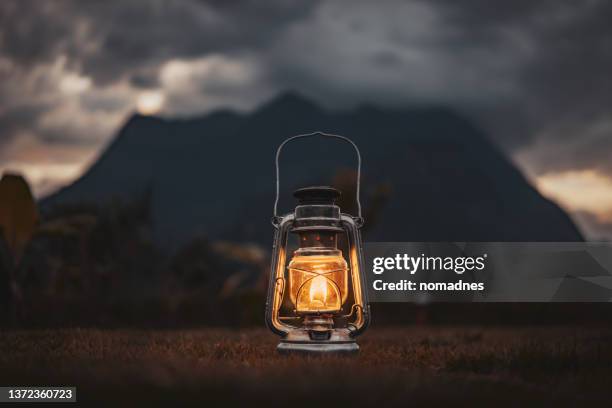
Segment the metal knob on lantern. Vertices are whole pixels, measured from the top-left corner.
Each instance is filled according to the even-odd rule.
[[[360,229],[363,224],[360,200],[361,155],[358,148],[351,140],[343,136],[318,132],[294,136],[284,141],[279,147],[276,154],[276,197],[272,222],[276,230],[275,235],[266,308],[266,322],[269,328],[282,338],[277,348],[279,352],[326,353],[353,353],[359,350],[356,339],[368,326],[370,316],[366,290]],[[356,194],[357,216],[345,214],[336,203],[341,193],[334,188],[326,186],[307,187],[296,190],[294,194],[298,201],[294,211],[280,217],[277,212],[280,184],[279,157],[284,146],[291,141],[312,136],[320,136],[339,139],[350,143],[356,151],[358,161]],[[297,238],[298,248],[289,255],[288,243],[291,235]]]

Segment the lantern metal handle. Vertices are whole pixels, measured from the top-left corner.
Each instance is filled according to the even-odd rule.
[[[288,138],[278,147],[276,154],[276,196],[274,204],[272,223],[277,228],[279,224],[279,219],[277,211],[280,192],[280,173],[279,160],[282,149],[288,143],[297,139],[318,136],[340,139],[352,145],[357,155],[357,169],[356,192],[356,200],[358,215],[355,220],[360,227],[363,223],[362,212],[360,200],[361,159],[361,154],[356,144],[350,139],[344,136],[317,131],[317,132],[296,135]]]

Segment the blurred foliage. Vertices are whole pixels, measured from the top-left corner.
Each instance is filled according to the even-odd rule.
[[[107,204],[86,204],[58,206],[44,211],[36,227],[37,211],[25,197],[32,198],[22,178],[19,187],[3,188],[2,211],[16,210],[17,217],[4,217],[4,222],[18,239],[8,240],[0,233],[0,326],[8,324],[24,327],[92,326],[129,327],[179,327],[201,325],[234,326],[262,325],[269,264],[269,249],[252,244],[208,240],[204,237],[196,237],[173,253],[160,250],[153,241],[151,211],[151,190],[131,201],[115,200]],[[490,323],[520,324],[565,323],[572,322],[610,324],[610,304],[577,305],[485,304],[435,304],[426,306],[403,304],[373,304],[372,309],[376,324],[442,324],[452,322],[457,324]],[[391,192],[387,186],[381,185],[363,193],[366,227],[376,225],[376,218]],[[355,214],[355,172],[338,172],[333,184],[345,192],[339,204],[347,212]],[[5,191],[13,191],[16,204],[11,204]],[[20,262],[15,263],[15,248],[20,248]],[[12,319],[3,319],[2,314],[7,311]]]
[[[16,269],[20,266],[23,254],[35,230],[38,220],[38,211],[28,184],[21,175],[5,173],[0,180],[0,322],[4,320],[13,321],[17,318],[18,308],[21,296],[16,276]]]
[[[152,238],[151,212],[151,192],[131,201],[114,200],[108,205],[88,204],[57,206],[44,213],[40,225],[26,249],[15,277],[22,289],[24,301],[20,308],[18,324],[25,326],[92,325],[132,325],[136,324],[169,326],[189,324],[225,324],[229,322],[248,324],[243,305],[259,304],[258,311],[263,310],[264,274],[268,261],[268,254],[258,247],[227,242],[210,242],[202,237],[197,237],[174,253],[165,252],[156,246]],[[259,317],[250,323],[261,323]]]
[[[24,250],[31,238],[35,230],[38,220],[38,213],[36,205],[28,184],[21,175],[4,173],[0,181],[0,228],[4,239],[13,257],[14,264],[18,265]]]

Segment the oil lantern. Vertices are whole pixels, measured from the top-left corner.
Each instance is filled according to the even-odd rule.
[[[276,154],[276,197],[272,221],[275,233],[268,293],[266,307],[266,322],[269,328],[282,338],[277,348],[279,352],[326,353],[355,353],[359,348],[355,339],[368,327],[370,314],[366,290],[360,229],[364,222],[361,215],[360,194],[361,159],[359,150],[353,142],[344,136],[317,132],[290,137],[280,145]],[[304,187],[293,192],[298,203],[293,212],[281,216],[277,214],[280,182],[279,159],[283,147],[291,141],[312,136],[321,136],[343,140],[352,145],[357,155],[356,216],[343,213],[336,202],[341,193],[334,188],[326,186]],[[297,242],[295,250],[290,250],[289,241]]]

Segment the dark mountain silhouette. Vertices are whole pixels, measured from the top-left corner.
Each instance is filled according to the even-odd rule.
[[[277,146],[286,138],[295,134],[319,130],[349,136],[360,147],[363,158],[363,199],[365,208],[376,208],[364,237],[370,241],[581,241],[581,235],[570,219],[557,205],[541,196],[509,161],[487,139],[484,134],[467,119],[447,108],[418,108],[387,110],[366,106],[342,112],[330,112],[295,94],[288,92],[249,114],[220,111],[192,119],[170,120],[136,115],[131,117],[99,160],[76,182],[44,200],[43,208],[47,210],[59,204],[87,202],[103,203],[114,199],[129,200],[150,192],[155,238],[161,246],[175,247],[198,235],[235,241],[253,241],[269,246],[273,235],[270,220],[274,195],[274,157]],[[330,181],[339,170],[355,167],[355,158],[349,145],[322,138],[296,142],[285,149],[281,162],[281,208],[288,212],[294,203],[290,195],[293,188]],[[345,188],[344,202],[349,203],[352,189]]]

